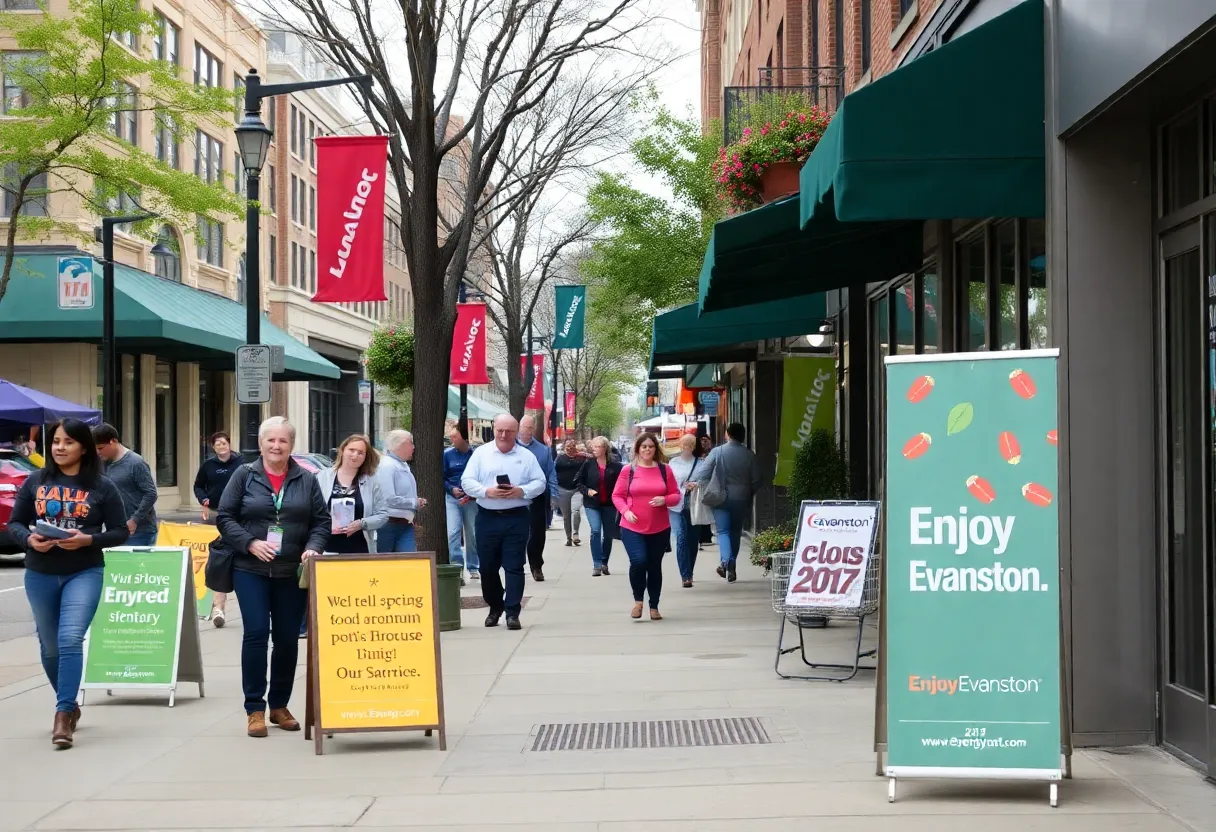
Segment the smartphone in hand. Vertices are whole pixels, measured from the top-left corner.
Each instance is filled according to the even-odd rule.
[[[508,475],[504,474],[499,474],[496,478],[497,483],[499,487],[506,488],[512,487],[510,480]]]

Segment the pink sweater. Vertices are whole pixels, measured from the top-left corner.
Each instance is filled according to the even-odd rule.
[[[674,472],[667,468],[667,484],[665,488],[659,466],[649,467],[635,465],[632,486],[630,486],[630,466],[624,467],[616,483],[613,494],[613,501],[621,515],[620,526],[642,534],[651,534],[664,531],[670,527],[668,508],[680,503],[680,494]],[[653,497],[665,496],[665,504],[657,508],[648,503]],[[632,511],[637,517],[637,522],[632,523],[625,519],[626,511]]]

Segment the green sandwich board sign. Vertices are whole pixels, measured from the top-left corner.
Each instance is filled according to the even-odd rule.
[[[195,613],[192,561],[189,549],[178,547],[123,548],[106,549],[101,599],[86,637],[82,689],[168,691],[170,707],[174,703],[177,684],[182,681],[197,682],[202,697],[202,668],[197,617]]]
[[[1052,806],[1061,774],[1061,678],[1058,522],[1055,494],[1058,485],[1056,349],[1029,351],[887,357],[886,553],[886,633],[887,765],[892,801],[896,778],[922,777],[1050,780]]]

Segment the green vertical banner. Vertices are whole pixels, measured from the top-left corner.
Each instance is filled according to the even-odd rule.
[[[787,486],[790,481],[796,456],[800,448],[809,441],[814,430],[821,428],[835,433],[835,359],[831,357],[789,357],[783,361],[783,383],[779,446],[774,485]]]
[[[191,563],[190,550],[182,548],[106,551],[101,600],[87,635],[82,687],[129,688],[137,687],[172,688],[176,684],[186,579]],[[195,623],[192,599],[190,621]]]
[[[1060,580],[1058,547],[1057,350],[887,357],[886,551],[887,774],[891,777],[961,777],[1057,780],[1061,779]]]
[[[584,348],[585,339],[586,295],[586,286],[576,285],[560,285],[555,287],[556,330],[553,337],[553,350]]]

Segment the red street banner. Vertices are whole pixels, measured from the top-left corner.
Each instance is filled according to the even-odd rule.
[[[384,247],[385,187],[388,136],[330,136],[317,138],[317,236],[318,252],[317,291],[312,300],[318,302],[386,301],[383,272]]]
[[[567,431],[572,431],[575,429],[576,417],[576,393],[573,391],[565,391],[565,404],[564,408],[565,418],[565,427]]]
[[[488,384],[486,349],[486,305],[481,303],[457,304],[457,319],[454,330],[450,359],[450,384]]]
[[[525,404],[525,409],[532,410],[539,410],[545,407],[543,378],[544,372],[544,355],[533,355],[534,374],[531,386]],[[527,356],[520,356],[521,372],[525,381],[527,377]]]

